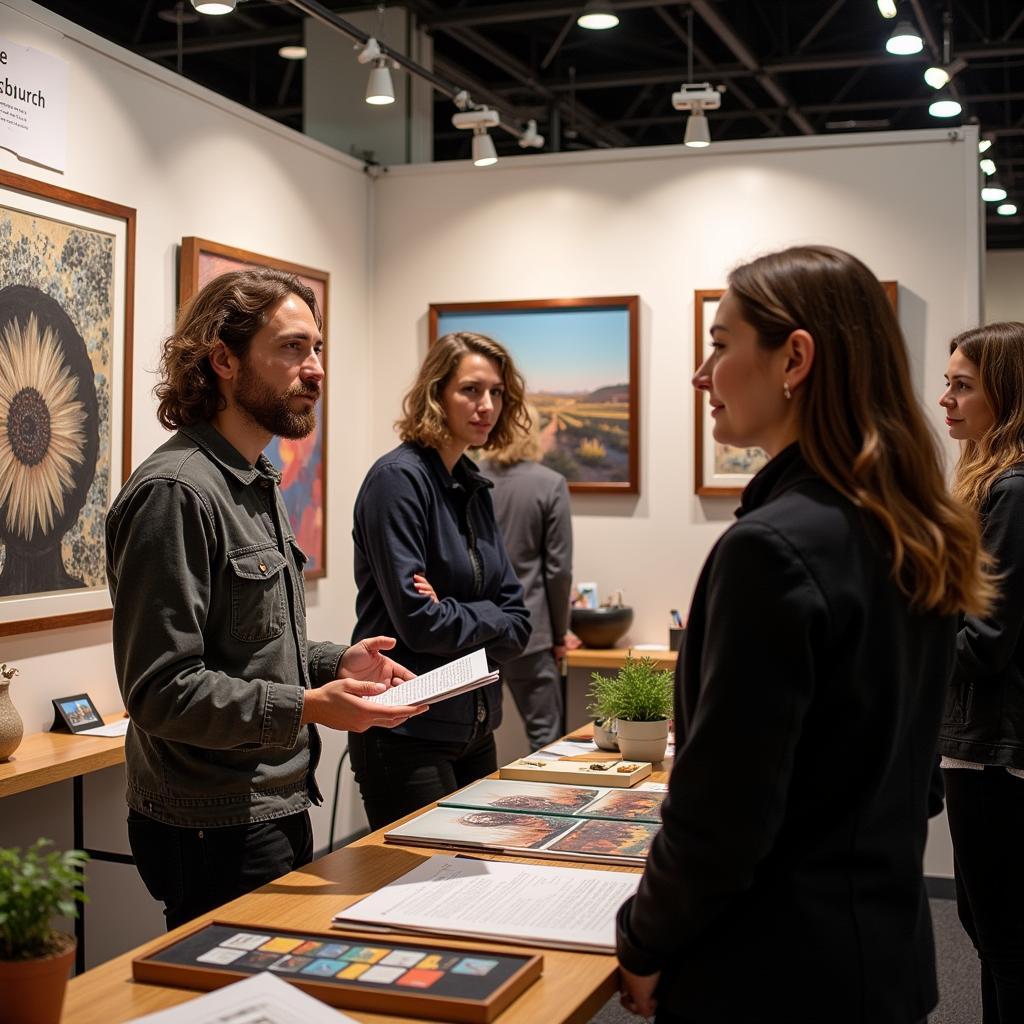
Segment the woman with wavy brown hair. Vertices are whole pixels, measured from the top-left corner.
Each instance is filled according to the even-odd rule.
[[[396,423],[402,443],[371,466],[357,497],[354,511],[355,575],[358,590],[353,641],[378,634],[377,625],[387,622],[398,641],[393,656],[412,671],[422,673],[483,646],[491,662],[500,665],[522,653],[530,634],[529,617],[495,517],[488,481],[465,454],[470,449],[501,448],[528,425],[523,382],[505,348],[486,336],[463,332],[444,335],[432,346],[403,402],[403,417]],[[397,732],[378,729],[350,737],[352,763],[371,827],[376,829],[497,769],[493,732],[501,720],[501,685],[496,683],[436,704]]]
[[[883,288],[864,264],[841,250],[807,245],[763,257],[734,270],[711,329],[712,353],[692,381],[710,402],[716,442],[763,448],[771,459],[743,492],[739,521],[723,534],[708,557],[697,584],[676,683],[677,751],[662,814],[637,894],[620,911],[618,945],[626,1006],[663,1024],[786,1022],[792,1024],[918,1024],[937,1002],[932,936],[922,865],[945,684],[952,666],[957,612],[985,613],[993,593],[983,569],[977,523],[946,491],[938,446],[914,395],[903,337]]]
[[[1024,323],[1004,321],[969,330],[952,339],[946,389],[941,397],[950,437],[963,442],[952,491],[980,520],[984,545],[999,581],[1000,600],[988,616],[965,615],[957,639],[957,655],[940,740],[949,821],[954,851],[958,913],[979,954],[984,1024],[1009,1024],[1024,1020],[1024,881],[1019,867],[1024,834]]]

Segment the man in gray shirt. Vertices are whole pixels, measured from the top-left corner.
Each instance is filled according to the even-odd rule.
[[[492,495],[495,512],[513,567],[524,588],[524,600],[529,611],[532,632],[524,654],[502,666],[501,675],[513,697],[522,718],[533,751],[555,741],[564,731],[559,665],[566,654],[568,639],[580,643],[568,630],[572,579],[572,529],[569,493],[565,477],[540,464],[541,452],[537,411],[531,407],[532,430],[502,449],[491,453],[479,468],[494,484]]]
[[[214,278],[180,313],[176,330],[163,346],[158,417],[176,433],[137,468],[113,503],[106,524],[107,574],[113,605],[113,650],[118,681],[131,721],[126,739],[130,846],[143,879],[154,898],[163,901],[169,929],[310,861],[313,837],[307,807],[322,800],[314,775],[321,747],[316,725],[358,732],[373,726],[395,726],[423,708],[378,706],[365,699],[412,676],[383,654],[395,640],[376,636],[351,647],[307,640],[302,569],[305,559],[295,540],[278,485],[280,476],[262,452],[274,435],[298,439],[312,432],[323,381],[321,319],[312,291],[290,274],[259,267]]]

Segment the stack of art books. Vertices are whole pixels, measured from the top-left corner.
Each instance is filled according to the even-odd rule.
[[[456,848],[536,857],[642,865],[660,824],[660,807],[664,792],[647,790],[625,792],[615,789],[484,779],[445,799],[438,807],[386,833],[387,842],[439,848]]]

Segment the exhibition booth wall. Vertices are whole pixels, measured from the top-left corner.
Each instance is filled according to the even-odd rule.
[[[984,316],[985,321],[1003,321],[1007,320],[1024,321],[1024,250],[996,250],[985,253]]]
[[[308,586],[309,634],[345,640],[353,624],[350,512],[361,477],[373,459],[396,443],[391,425],[428,341],[428,308],[433,303],[638,296],[637,411],[639,486],[637,493],[580,493],[573,496],[576,578],[596,581],[603,592],[620,589],[635,612],[632,642],[666,642],[669,608],[686,608],[701,562],[732,516],[736,498],[696,496],[693,395],[695,290],[723,289],[729,268],[748,257],[798,242],[820,242],[849,248],[898,289],[899,314],[911,351],[916,385],[939,431],[939,396],[948,336],[977,321],[980,308],[980,236],[975,129],[726,143],[699,154],[680,147],[519,157],[482,170],[467,163],[392,168],[373,181],[357,162],[175,76],[23,0],[0,1],[0,36],[67,60],[71,78],[67,173],[28,166],[0,150],[0,168],[137,209],[131,456],[135,466],[167,436],[157,422],[152,391],[160,343],[171,328],[177,303],[177,247],[184,236],[197,236],[329,272],[326,575]],[[0,637],[1,658],[22,670],[11,692],[29,732],[49,727],[53,697],[87,690],[103,712],[119,706],[107,622]],[[91,864],[88,963],[94,964],[160,931],[161,917],[130,867]],[[2,801],[0,845],[24,844],[43,834],[66,846],[71,840],[70,785],[62,783]],[[123,773],[118,767],[86,778],[86,844],[125,851]],[[336,836],[345,836],[364,823],[355,786],[345,778]],[[928,852],[928,873],[951,875],[948,838],[941,820]],[[327,735],[320,782],[328,794],[345,736]],[[327,843],[328,808],[314,813],[317,850]]]

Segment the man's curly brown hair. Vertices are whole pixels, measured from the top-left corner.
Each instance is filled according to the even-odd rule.
[[[507,350],[498,342],[487,336],[470,332],[456,332],[443,335],[431,346],[414,383],[403,399],[403,415],[395,424],[402,441],[413,441],[428,447],[441,448],[451,440],[444,408],[441,401],[443,391],[465,355],[476,353],[484,356],[497,364],[504,388],[504,395],[500,416],[482,448],[486,450],[503,448],[522,432],[529,431],[530,418],[526,402],[524,381]]]
[[[293,292],[310,308],[318,329],[322,328],[322,319],[313,291],[295,275],[270,268],[254,267],[224,274],[209,282],[180,310],[175,330],[163,343],[159,369],[161,380],[153,389],[158,401],[158,419],[164,427],[171,430],[209,420],[225,406],[209,357],[217,342],[221,341],[239,358],[245,358],[252,337],[268,323],[267,310]]]

